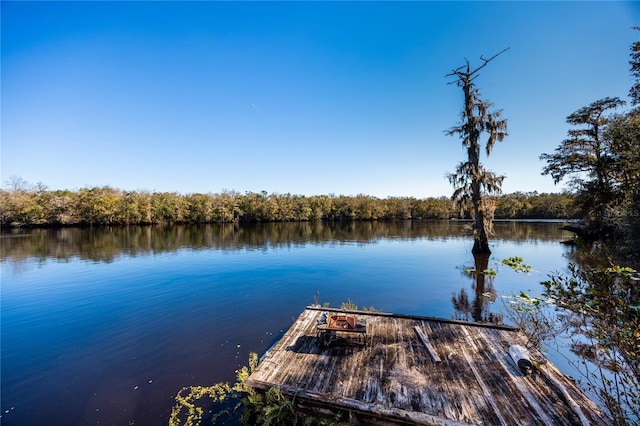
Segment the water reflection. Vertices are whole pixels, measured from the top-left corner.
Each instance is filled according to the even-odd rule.
[[[474,253],[474,268],[465,268],[464,273],[472,279],[473,300],[470,300],[467,292],[464,287],[458,293],[453,293],[452,300],[454,311],[454,318],[461,320],[470,321],[499,324],[504,324],[504,315],[501,313],[495,313],[490,311],[490,307],[497,300],[497,293],[494,287],[494,280],[495,276],[489,268],[489,263],[490,255]]]
[[[0,238],[0,262],[19,262],[28,259],[65,259],[76,258],[98,262],[110,262],[121,256],[135,256],[176,251],[181,249],[254,250],[264,250],[275,247],[290,247],[307,244],[332,244],[348,242],[371,244],[383,239],[424,239],[443,240],[453,237],[464,237],[464,221],[398,221],[386,222],[371,221],[367,222],[306,222],[251,224],[225,224],[87,228],[36,229],[28,230],[16,229],[3,232]],[[559,223],[521,222],[496,222],[494,240],[506,239],[512,242],[557,241],[567,234],[559,229]]]
[[[362,306],[373,306],[384,311],[441,317],[462,316],[478,321],[490,321],[501,306],[491,303],[497,294],[507,294],[534,287],[546,273],[566,267],[566,248],[558,243],[568,237],[558,223],[496,223],[494,259],[471,257],[472,240],[464,234],[464,223],[455,221],[430,222],[400,221],[390,222],[232,224],[197,226],[41,229],[5,231],[0,239],[2,283],[0,372],[2,391],[2,424],[141,424],[166,425],[176,393],[184,386],[234,380],[234,370],[245,363],[250,350],[262,354],[313,299],[336,306],[349,299]],[[517,253],[542,272],[518,277],[512,270],[500,271],[495,285],[492,277],[474,273],[460,275],[455,268],[466,262],[470,270],[482,271],[494,261]],[[450,296],[456,291],[456,301],[454,314]]]

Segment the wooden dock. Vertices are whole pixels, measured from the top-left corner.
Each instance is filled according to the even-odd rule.
[[[509,356],[509,346],[523,343],[523,336],[512,328],[430,318],[358,311],[348,312],[367,324],[366,340],[358,334],[333,341],[330,345],[322,345],[317,335],[317,322],[323,313],[346,313],[339,310],[309,306],[267,354],[246,382],[258,390],[266,390],[274,386],[295,399],[302,409],[325,415],[342,411],[350,420],[365,424],[484,425],[607,425],[597,407],[565,376],[539,353],[533,354],[535,360],[542,363],[532,374],[524,375]]]

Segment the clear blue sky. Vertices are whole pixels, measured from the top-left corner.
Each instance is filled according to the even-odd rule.
[[[510,50],[489,64],[476,81],[482,92],[509,121],[509,136],[483,161],[489,169],[507,176],[502,191],[559,192],[549,176],[541,176],[540,153],[551,153],[567,135],[566,115],[606,95],[626,98],[633,79],[629,75],[629,45],[640,37],[631,27],[640,24],[640,3],[606,2],[283,2],[101,2],[1,2],[1,176],[3,185],[11,175],[58,190],[107,185],[126,190],[176,191],[184,194],[228,190],[276,193],[430,197],[453,193],[446,177],[466,155],[459,140],[444,133],[458,122],[462,104],[461,90],[444,77],[468,58],[474,66],[481,55],[490,56],[509,46]]]

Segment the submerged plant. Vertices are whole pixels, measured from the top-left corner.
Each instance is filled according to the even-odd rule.
[[[560,333],[561,331],[560,323],[555,313],[553,302],[547,299],[531,296],[522,290],[519,295],[513,296],[503,296],[503,300],[506,300],[507,315],[510,319],[523,333],[527,338],[526,346],[542,350],[542,344]]]

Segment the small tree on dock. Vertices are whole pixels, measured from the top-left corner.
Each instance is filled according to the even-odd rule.
[[[489,111],[493,104],[481,98],[479,90],[473,81],[479,76],[479,71],[508,48],[487,59],[481,56],[482,64],[476,68],[472,69],[468,60],[464,59],[466,64],[450,72],[446,77],[455,77],[454,81],[448,83],[462,88],[464,95],[464,107],[461,114],[461,123],[449,130],[447,134],[451,136],[456,135],[462,139],[463,146],[467,151],[467,160],[459,164],[455,173],[448,174],[448,179],[455,189],[451,199],[457,204],[461,211],[472,210],[474,222],[473,230],[474,240],[473,253],[491,253],[488,242],[488,238],[492,230],[492,222],[495,205],[491,200],[482,197],[486,194],[499,194],[504,176],[499,176],[483,167],[480,161],[480,139],[483,134],[487,135],[485,150],[488,157],[496,141],[501,142],[507,135],[507,120],[501,118],[501,111]]]

